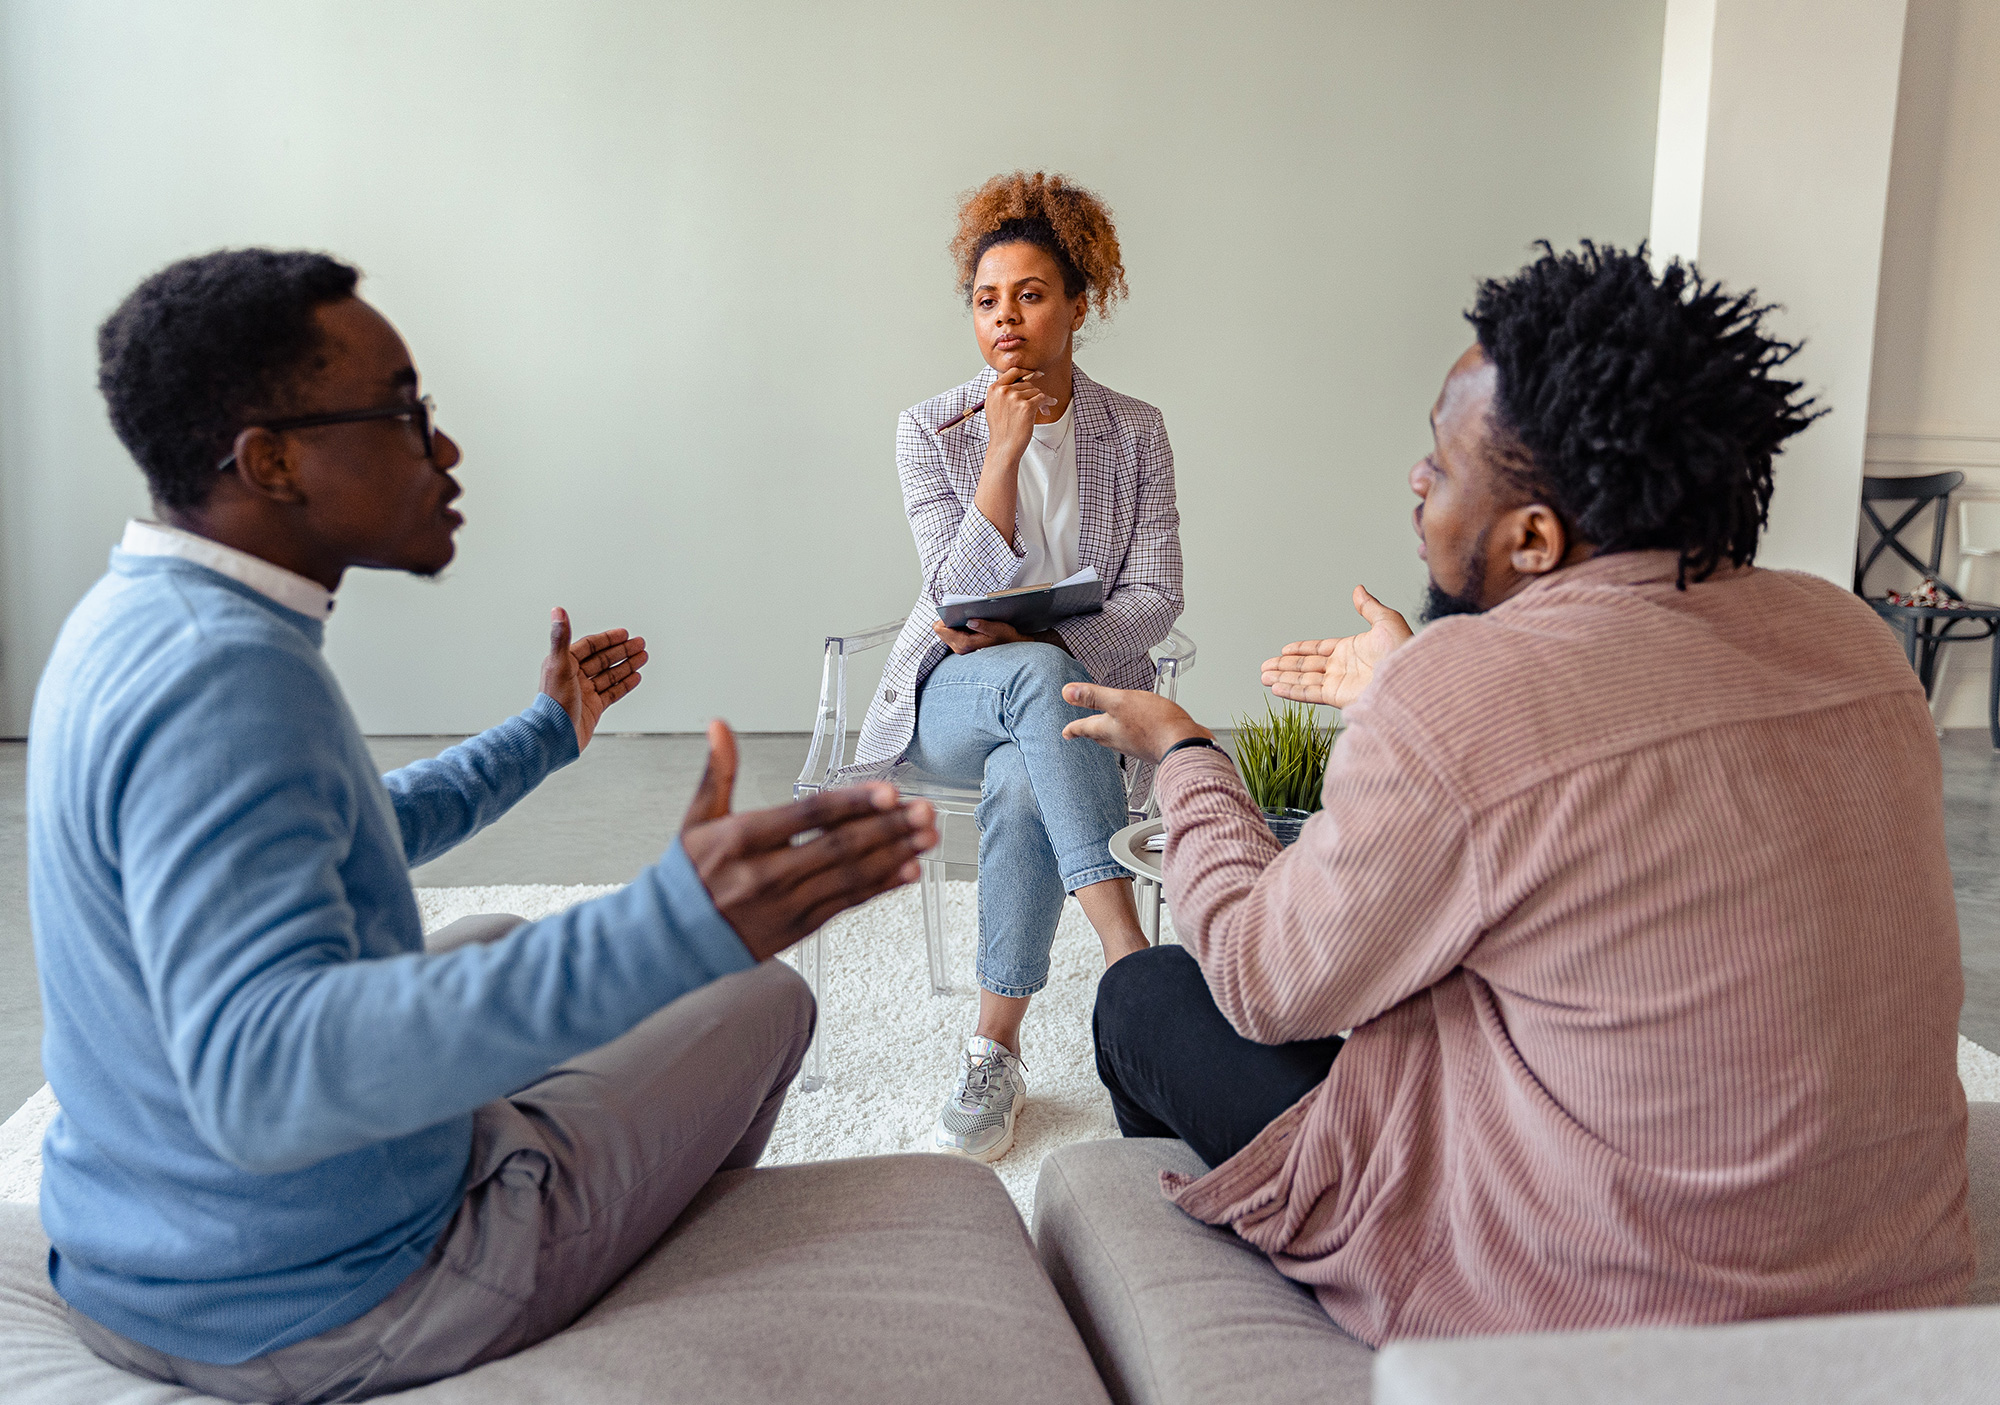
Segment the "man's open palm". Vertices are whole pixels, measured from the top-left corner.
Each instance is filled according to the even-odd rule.
[[[643,638],[630,637],[625,629],[613,629],[572,642],[569,616],[558,606],[552,612],[549,653],[543,662],[540,690],[562,705],[574,724],[580,753],[588,744],[605,709],[635,689],[641,681],[640,668],[648,659]]]
[[[939,838],[934,807],[926,800],[903,803],[894,787],[884,782],[825,791],[786,806],[732,814],[732,794],[739,756],[732,731],[718,720],[709,724],[709,759],[683,824],[680,843],[718,910],[757,960],[767,959],[811,934],[830,918],[881,893],[919,879],[918,856],[935,847]]]
[[[1411,638],[1413,632],[1402,615],[1377,601],[1364,587],[1356,585],[1353,595],[1354,608],[1371,626],[1367,632],[1347,637],[1289,643],[1278,657],[1264,662],[1261,681],[1281,698],[1342,708],[1348,706],[1367,685],[1380,661]]]

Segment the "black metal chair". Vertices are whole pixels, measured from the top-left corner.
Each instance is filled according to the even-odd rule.
[[[1864,477],[1861,510],[1877,537],[1864,554],[1858,545],[1854,589],[1903,638],[1906,655],[1929,697],[1933,689],[1939,652],[1946,644],[1994,638],[2000,631],[2000,605],[1964,601],[1958,591],[1939,577],[1950,496],[1964,481],[1963,473],[1952,471],[1915,477]],[[1885,598],[1869,596],[1864,588],[1866,574],[1886,550],[1933,583],[1939,594],[1958,605],[1931,606],[1893,603]],[[1899,534],[1928,509],[1935,515],[1927,561],[1920,559],[1901,542]],[[1989,731],[1993,746],[2000,750],[2000,642],[1996,642],[1989,688]],[[1910,503],[1892,522],[1885,523],[1875,507],[1877,503]]]

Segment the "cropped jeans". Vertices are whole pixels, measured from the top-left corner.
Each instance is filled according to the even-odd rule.
[[[1061,690],[1066,683],[1091,681],[1081,664],[1055,645],[1023,641],[948,656],[928,675],[919,694],[915,735],[905,756],[913,765],[943,780],[980,787],[978,982],[987,992],[1017,998],[1033,995],[1047,983],[1054,936],[1065,894],[1102,881],[1130,875],[1109,856],[1108,839],[1127,823],[1127,804],[1117,755],[1092,741],[1063,739],[1063,726],[1090,713],[1063,700]]]

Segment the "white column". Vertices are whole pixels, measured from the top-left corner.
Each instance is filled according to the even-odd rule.
[[[1668,0],[1651,230],[1656,256],[1695,259],[1703,275],[1784,305],[1769,325],[1776,335],[1808,343],[1791,369],[1834,412],[1793,440],[1778,462],[1776,490],[1759,564],[1812,571],[1844,585],[1850,583],[1866,434],[1876,306],[1906,0]]]
[[[1650,238],[1654,267],[1662,267],[1673,257],[1693,260],[1699,247],[1717,0],[1668,0],[1662,58]]]

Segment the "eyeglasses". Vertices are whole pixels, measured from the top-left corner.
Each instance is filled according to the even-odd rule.
[[[435,406],[432,396],[426,395],[412,404],[300,416],[268,421],[245,428],[261,428],[274,432],[389,419],[409,419],[418,433],[426,460],[434,457],[435,428],[434,423]],[[218,472],[229,472],[235,465],[235,455],[231,454],[218,465]]]

